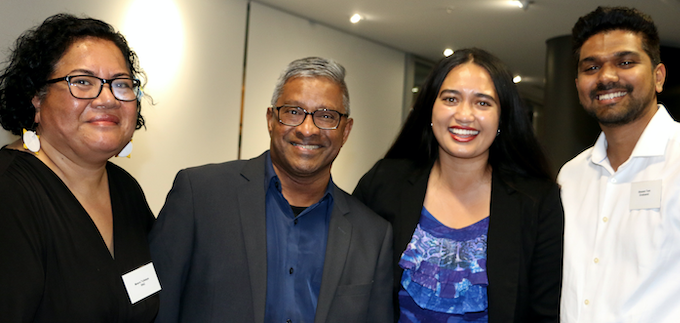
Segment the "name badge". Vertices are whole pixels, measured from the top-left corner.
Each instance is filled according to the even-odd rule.
[[[131,303],[134,304],[147,297],[161,290],[161,288],[155,269],[152,262],[149,263],[122,276],[122,279],[127,291]]]
[[[655,180],[653,181],[648,181],[631,183],[630,210],[649,209],[660,208],[661,204],[661,198],[662,180]]]

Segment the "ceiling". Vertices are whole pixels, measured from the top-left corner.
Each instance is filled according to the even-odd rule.
[[[526,94],[537,93],[542,97],[546,46],[545,41],[556,36],[568,35],[577,19],[601,5],[635,7],[652,16],[658,28],[663,45],[680,47],[680,0],[533,0],[527,10],[521,9],[506,0],[257,0],[257,2],[324,25],[433,61],[441,59],[445,48],[481,47],[497,55],[509,66],[513,73],[521,75],[523,79],[519,89]],[[357,24],[350,23],[349,18],[357,12],[365,18]]]

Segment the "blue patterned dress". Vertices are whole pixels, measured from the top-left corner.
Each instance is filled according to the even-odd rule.
[[[402,255],[399,264],[404,270],[399,293],[400,315],[399,323],[444,322],[448,323],[463,322],[488,322],[488,310],[486,262],[487,238],[489,217],[467,227],[459,229],[452,229],[439,222],[423,207],[418,225],[415,230],[411,241]]]

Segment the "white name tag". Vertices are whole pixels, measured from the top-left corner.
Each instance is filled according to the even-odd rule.
[[[653,180],[655,181],[636,182],[631,184],[630,210],[649,209],[660,208],[661,202],[661,198],[662,180]]]
[[[152,262],[149,263],[122,276],[122,279],[126,288],[128,295],[132,304],[134,304],[143,299],[161,290],[161,288],[155,269]]]

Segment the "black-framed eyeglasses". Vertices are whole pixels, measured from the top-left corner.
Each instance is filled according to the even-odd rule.
[[[280,106],[276,108],[278,116],[278,121],[283,124],[289,126],[298,126],[303,123],[307,115],[311,115],[314,125],[323,130],[332,130],[337,129],[343,116],[348,116],[348,114],[341,113],[335,110],[327,109],[319,109],[312,112],[309,112],[300,107],[294,106]]]
[[[80,99],[95,99],[101,94],[104,84],[109,84],[112,93],[115,98],[120,101],[124,101],[128,102],[137,100],[140,94],[140,87],[141,81],[127,77],[123,77],[108,79],[103,79],[95,76],[87,75],[71,75],[63,77],[52,79],[45,82],[49,84],[62,81],[66,81],[70,92],[73,97]]]

